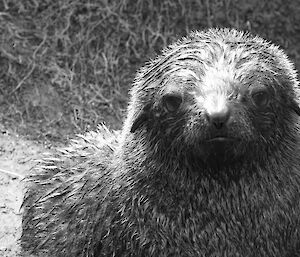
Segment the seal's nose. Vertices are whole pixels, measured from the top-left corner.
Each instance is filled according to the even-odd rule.
[[[229,122],[231,113],[228,101],[225,94],[211,94],[206,97],[204,102],[203,105],[205,112],[204,112],[207,122],[216,129],[221,129],[225,127],[228,123]]]
[[[226,106],[225,106],[221,109],[215,110],[210,112],[206,112],[205,114],[207,121],[217,129],[221,129],[226,126],[230,117],[230,109]]]

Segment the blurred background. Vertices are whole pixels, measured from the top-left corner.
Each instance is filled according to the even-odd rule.
[[[148,60],[160,53],[161,49],[177,38],[185,35],[191,30],[199,30],[210,27],[232,27],[259,35],[282,47],[299,70],[300,64],[300,0],[147,0],[6,0],[0,0],[0,129],[8,129],[29,139],[45,142],[65,142],[76,134],[95,128],[97,124],[104,121],[110,128],[119,129],[127,107],[128,90],[131,86],[136,70]]]

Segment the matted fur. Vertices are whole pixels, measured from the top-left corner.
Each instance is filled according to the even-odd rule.
[[[120,134],[109,132],[106,127],[100,126],[98,131],[83,136],[38,165],[35,174],[29,176],[24,200],[23,229],[21,241],[24,250],[51,256],[172,256],[189,257],[200,256],[287,257],[300,256],[300,201],[299,102],[299,90],[294,67],[282,50],[265,40],[231,29],[212,29],[202,32],[194,32],[170,46],[138,72],[132,89],[127,118]],[[207,118],[207,113],[216,99],[224,101],[230,108],[230,122],[221,135],[234,140],[216,145],[210,140],[222,133],[212,127]],[[252,94],[258,90],[265,90],[269,100],[260,106],[254,104]],[[168,108],[164,99],[171,94],[180,95],[180,103]]]

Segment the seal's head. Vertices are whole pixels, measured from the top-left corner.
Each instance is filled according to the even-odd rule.
[[[133,133],[135,138],[142,138],[139,142],[147,142],[157,154],[169,152],[173,158],[185,156],[189,160],[195,164],[212,166],[216,164],[228,165],[242,159],[260,159],[263,153],[269,153],[286,141],[291,140],[294,133],[297,115],[300,111],[296,100],[299,94],[295,70],[282,50],[258,37],[254,37],[232,29],[213,29],[203,32],[195,32],[167,48],[162,55],[152,61],[138,73],[132,92],[132,97],[127,120],[124,127],[129,127],[125,134]]]

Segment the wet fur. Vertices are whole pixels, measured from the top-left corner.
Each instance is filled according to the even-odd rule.
[[[127,116],[121,134],[109,132],[105,126],[100,126],[98,132],[91,132],[75,140],[70,146],[43,160],[37,167],[35,173],[27,178],[27,188],[23,204],[23,231],[21,241],[24,250],[56,256],[241,256],[245,257],[256,256],[292,257],[300,255],[300,205],[299,102],[299,89],[294,68],[282,50],[263,40],[234,30],[212,29],[204,32],[195,32],[172,45],[138,72],[132,91]],[[230,127],[225,133],[238,139],[234,144],[225,146],[227,152],[220,162],[214,152],[215,148],[204,142],[216,133],[207,123],[203,115],[208,94],[205,88],[223,90],[222,94],[231,99],[232,119]],[[251,101],[250,93],[263,85],[271,96],[267,106],[258,109]],[[175,112],[169,112],[164,103],[164,96],[175,93],[182,96],[183,101]]]

